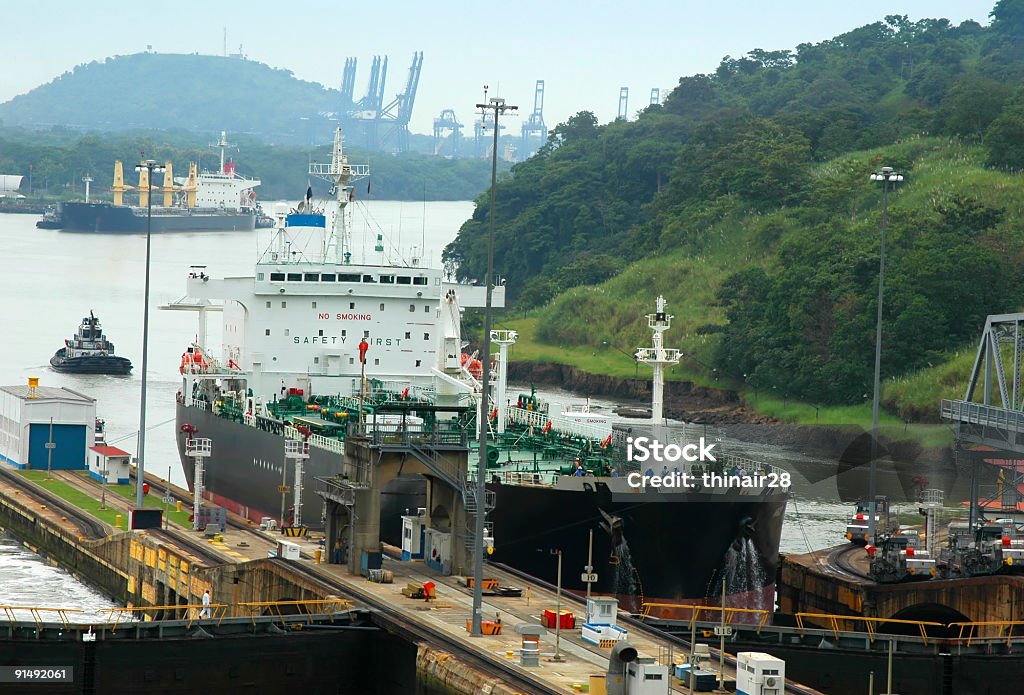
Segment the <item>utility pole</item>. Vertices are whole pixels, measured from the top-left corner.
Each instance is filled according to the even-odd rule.
[[[487,85],[484,89],[484,102],[475,104],[482,114],[493,112],[493,128],[492,167],[486,273],[485,279],[486,295],[483,336],[481,400],[478,419],[479,439],[479,458],[475,482],[476,514],[473,547],[473,606],[471,636],[482,636],[483,531],[486,514],[486,485],[488,394],[490,375],[490,364],[494,246],[496,219],[496,174],[499,125],[499,116],[507,111],[515,111],[519,107],[506,104],[503,98],[487,98]]]
[[[726,578],[723,573],[722,582],[721,615],[720,658],[719,690],[725,692],[724,681],[724,677],[725,631],[726,593]]]
[[[53,450],[57,447],[53,440],[53,417],[51,417],[49,427],[49,438],[45,445],[47,452],[48,459],[47,464],[47,480],[51,480],[52,466],[52,456]]]
[[[147,381],[148,357],[148,340],[151,250],[152,192],[151,182],[154,173],[164,173],[165,167],[158,165],[155,160],[149,159],[134,167],[138,173],[146,172],[145,192],[147,200],[146,255],[144,296],[143,341],[141,376],[140,419],[138,445],[136,507],[143,509],[143,496],[146,425]]]
[[[883,205],[881,224],[880,257],[878,289],[872,413],[872,432],[869,471],[869,488],[868,492],[869,506],[868,543],[876,544],[876,517],[878,512],[876,501],[876,487],[880,389],[880,366],[882,343],[882,320],[887,219],[888,193],[890,183],[894,186],[903,180],[903,175],[889,167],[882,167],[879,172],[871,174],[870,180],[882,183]]]
[[[560,654],[560,636],[561,614],[561,589],[562,567],[562,550],[556,550],[557,556],[556,603],[556,651],[552,661],[555,662],[561,662],[563,660]]]

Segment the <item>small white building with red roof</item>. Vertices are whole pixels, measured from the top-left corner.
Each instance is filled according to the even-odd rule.
[[[103,445],[91,446],[87,454],[89,475],[93,478],[107,484],[128,484],[131,455],[116,447]]]

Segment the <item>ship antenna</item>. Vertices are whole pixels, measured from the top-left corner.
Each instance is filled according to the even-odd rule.
[[[354,196],[353,182],[369,176],[369,165],[349,164],[343,150],[343,135],[340,125],[335,133],[331,162],[327,164],[313,162],[309,164],[309,175],[326,181],[331,184],[335,207],[325,245],[324,262],[332,240],[335,250],[335,264],[348,264],[352,256],[349,247],[349,232],[346,208]]]
[[[220,168],[218,173],[224,173],[225,157],[225,149],[236,146],[227,142],[226,131],[221,131],[220,138],[217,143],[211,143],[208,147],[216,147],[220,149]]]

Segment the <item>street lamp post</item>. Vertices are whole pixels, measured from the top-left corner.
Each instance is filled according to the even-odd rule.
[[[487,87],[484,86],[484,103],[475,104],[482,115],[493,113],[492,175],[491,179],[487,263],[485,280],[486,294],[483,335],[483,345],[481,387],[481,400],[478,419],[479,439],[479,458],[475,483],[476,513],[473,548],[474,552],[473,565],[473,605],[471,636],[482,636],[483,531],[486,514],[486,485],[488,396],[490,373],[490,364],[494,242],[496,220],[496,173],[499,127],[499,116],[507,111],[515,111],[519,107],[506,104],[503,98],[487,98]]]
[[[150,279],[152,200],[152,187],[151,183],[153,174],[164,172],[165,168],[157,164],[155,160],[149,159],[134,167],[138,173],[145,171],[147,175],[145,184],[147,205],[146,251],[144,298],[143,334],[141,379],[141,395],[138,451],[136,505],[139,509],[143,508],[144,462],[145,454],[147,378],[148,356],[148,331]]]
[[[882,183],[882,199],[883,205],[881,223],[881,237],[876,326],[873,397],[872,412],[872,431],[870,455],[868,501],[869,506],[868,525],[868,533],[869,543],[876,543],[876,463],[878,443],[880,387],[880,366],[882,342],[882,322],[887,216],[888,194],[890,185],[894,187],[904,179],[903,175],[890,167],[882,167],[879,171],[871,174],[870,180]]]

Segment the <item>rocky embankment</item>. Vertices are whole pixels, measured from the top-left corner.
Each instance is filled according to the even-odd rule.
[[[650,379],[615,377],[589,373],[572,366],[554,363],[517,362],[510,361],[508,381],[558,387],[583,395],[598,397],[607,397],[639,402],[649,405],[652,396]],[[774,420],[756,414],[744,407],[736,391],[699,386],[687,381],[666,381],[665,386],[665,402],[666,416],[673,419],[711,424],[772,424]]]

